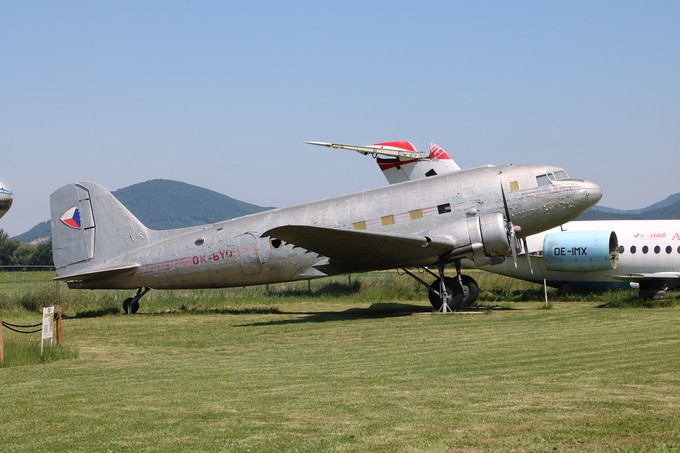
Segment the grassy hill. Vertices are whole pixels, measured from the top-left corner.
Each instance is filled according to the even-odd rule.
[[[259,206],[244,202],[213,191],[185,183],[171,180],[157,179],[140,183],[112,192],[143,224],[152,229],[160,230],[207,224],[267,210],[272,208]],[[13,238],[22,242],[30,242],[40,238],[51,237],[51,228],[49,220],[40,223],[27,232]]]

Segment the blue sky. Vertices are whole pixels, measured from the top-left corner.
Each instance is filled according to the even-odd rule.
[[[463,168],[486,164],[545,163],[563,166],[571,176],[593,180],[605,189],[602,205],[624,209],[642,208],[680,190],[680,1],[503,1],[344,2],[101,1],[35,2],[0,1],[0,147],[3,158],[0,174],[15,191],[15,204],[0,224],[10,235],[20,234],[49,217],[49,194],[66,183],[81,180],[96,181],[112,190],[155,178],[181,180],[259,205],[286,206],[384,185],[383,176],[369,157],[302,144],[303,140],[364,144],[405,138],[424,150],[433,142],[443,146]]]

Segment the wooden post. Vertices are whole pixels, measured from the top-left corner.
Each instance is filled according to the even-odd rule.
[[[0,320],[0,365],[4,365],[4,356],[3,337],[3,331],[2,320]]]
[[[57,306],[55,312],[56,310],[56,325],[57,341],[58,347],[62,347],[62,314],[61,307]]]

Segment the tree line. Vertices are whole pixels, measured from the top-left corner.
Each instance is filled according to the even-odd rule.
[[[27,243],[23,243],[19,241],[11,239],[7,233],[2,229],[0,229],[0,266],[32,266],[36,265],[47,266],[53,266],[52,251],[52,240],[38,245]]]

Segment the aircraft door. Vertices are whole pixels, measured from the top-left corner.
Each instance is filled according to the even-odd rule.
[[[250,275],[259,274],[262,269],[262,261],[257,237],[251,233],[245,233],[238,238],[238,249],[240,264],[245,275]]]

